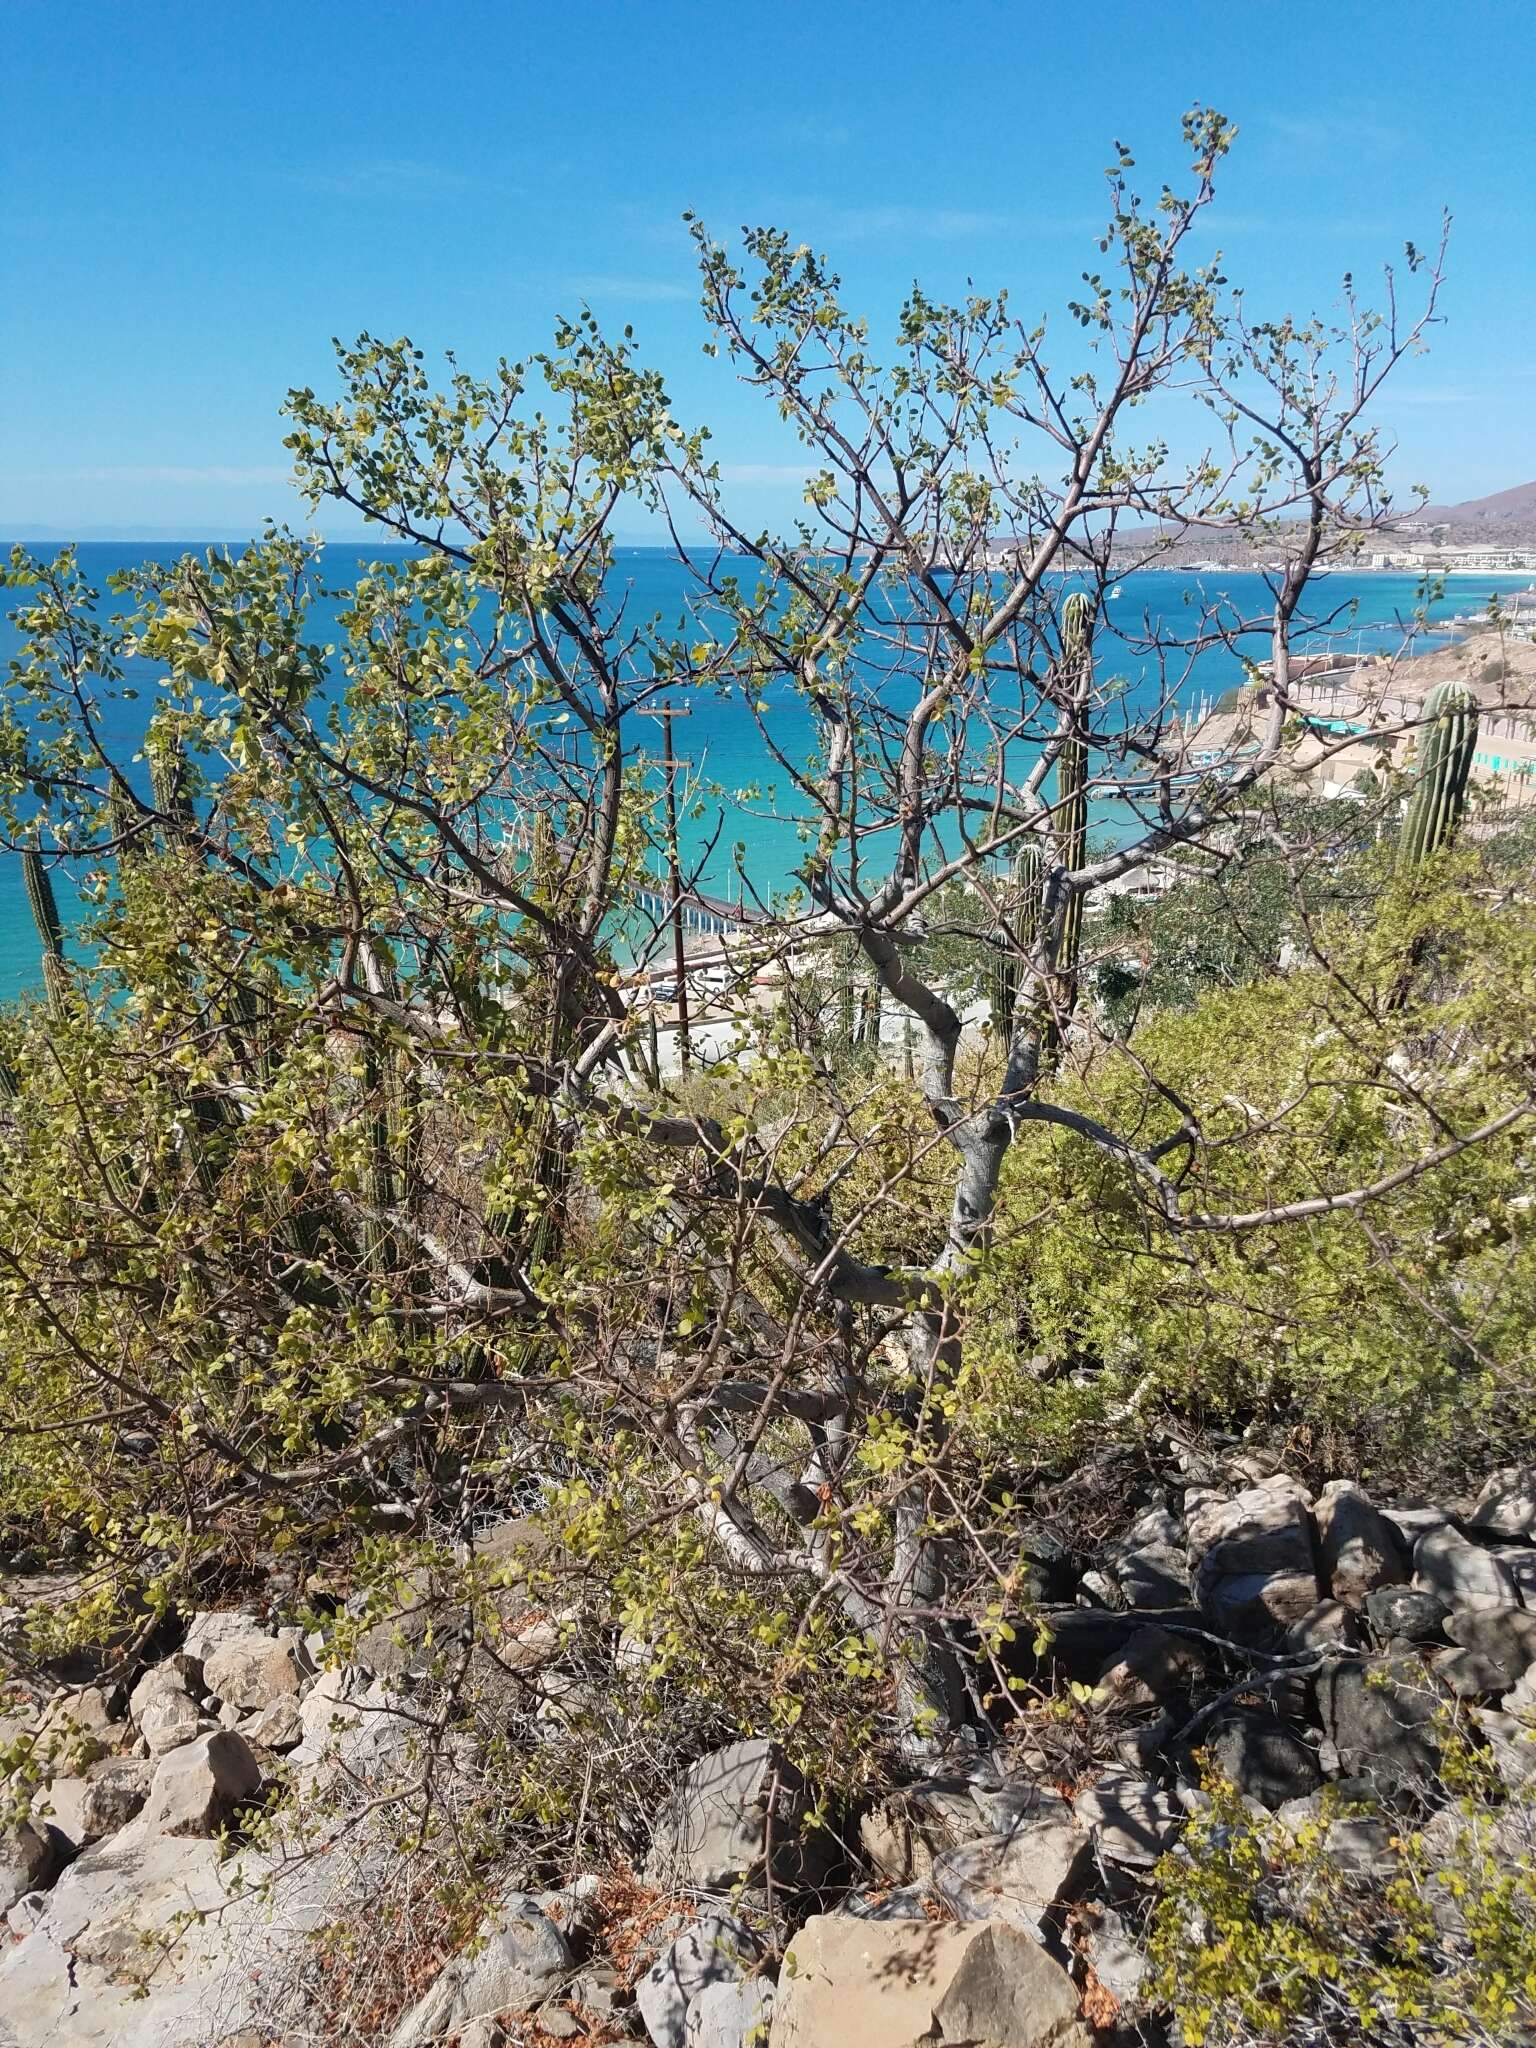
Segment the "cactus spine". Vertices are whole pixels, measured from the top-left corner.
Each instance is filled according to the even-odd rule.
[[[23,872],[28,902],[41,939],[44,980],[49,1009],[57,1019],[63,1017],[67,991],[67,980],[62,941],[62,924],[51,879],[37,849],[25,849],[22,853]]]
[[[1467,788],[1477,740],[1478,710],[1475,697],[1464,683],[1453,681],[1439,685],[1425,698],[1422,751],[1398,849],[1397,864],[1400,872],[1419,865],[1454,839],[1465,811]]]

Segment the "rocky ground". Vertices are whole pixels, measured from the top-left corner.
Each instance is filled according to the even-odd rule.
[[[1450,1715],[1516,1795],[1536,1784],[1536,1469],[1500,1471],[1471,1502],[1378,1506],[1347,1481],[1311,1494],[1293,1478],[1237,1464],[1212,1483],[1163,1488],[1087,1560],[1041,1538],[1037,1627],[1021,1621],[1011,1654],[1037,1712],[965,1745],[862,1810],[810,1826],[814,1792],[766,1741],[747,1740],[681,1761],[637,1867],[581,1869],[546,1891],[508,1887],[472,1940],[420,1941],[372,2007],[328,1993],[316,1932],[362,1897],[381,1857],[399,1869],[401,1838],[358,1823],[413,1766],[429,1599],[367,1635],[350,1667],[317,1668],[318,1641],[250,1612],[202,1612],[131,1679],[64,1684],[2,1731],[8,1758],[52,1761],[0,1852],[0,1904],[10,1936],[0,1963],[0,2043],[6,2048],[180,2048],[375,2039],[393,2048],[648,2040],[660,2048],[914,2048],[922,2042],[1025,2048],[1165,2038],[1147,1997],[1145,1929],[1159,1865],[1208,1802],[1213,1766],[1266,1828],[1314,1831],[1354,1887],[1389,1884],[1405,1813],[1432,1839],[1446,1796],[1436,1754]],[[559,1658],[559,1631],[508,1606],[508,1628],[529,1667]],[[12,1582],[0,1642],[49,1590],[38,1580]],[[319,1831],[284,1821],[312,1810],[329,1816]]]

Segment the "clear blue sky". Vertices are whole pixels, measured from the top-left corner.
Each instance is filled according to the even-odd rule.
[[[694,207],[718,230],[768,220],[831,250],[855,294],[878,320],[917,275],[936,293],[1008,283],[1019,308],[1058,309],[1089,262],[1111,138],[1134,147],[1151,186],[1176,169],[1178,113],[1195,98],[1220,107],[1242,128],[1216,224],[1230,270],[1268,310],[1334,302],[1340,277],[1433,238],[1443,204],[1456,214],[1446,324],[1384,412],[1402,447],[1396,475],[1455,499],[1536,477],[1536,23],[1528,0],[1327,0],[1154,0],[1093,6],[856,0],[651,0],[369,0],[0,0],[0,532],[115,528],[200,535],[292,516],[276,409],[289,383],[327,383],[330,336],[404,332],[473,366],[540,345],[556,312],[586,298],[606,320],[631,322],[668,377],[679,418],[707,420],[752,515],[792,507],[783,442],[719,366],[705,363],[681,213]]]

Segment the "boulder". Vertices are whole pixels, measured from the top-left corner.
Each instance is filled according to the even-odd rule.
[[[0,1834],[0,1913],[8,1913],[23,1897],[51,1886],[70,1859],[69,1843],[60,1830],[44,1821],[22,1820]]]
[[[1364,1647],[1366,1633],[1360,1612],[1337,1599],[1325,1599],[1285,1631],[1284,1647],[1287,1651],[1299,1654],[1336,1648],[1357,1649]]]
[[[1216,1632],[1240,1641],[1266,1641],[1312,1612],[1320,1600],[1306,1492],[1294,1481],[1277,1476],[1227,1499],[1208,1497],[1200,1500],[1188,1519],[1189,1556],[1195,1567],[1196,1601]]]
[[[1037,1940],[1043,1937],[1054,1909],[1080,1895],[1091,1871],[1090,1839],[1067,1801],[1056,1793],[1037,1789],[1030,1811],[1006,1832],[990,1835],[949,1850],[935,1859],[930,1880],[932,1892],[961,1922],[994,1921],[1018,1928]]]
[[[762,1956],[761,1943],[748,1927],[730,1915],[710,1915],[690,1924],[659,1954],[635,1985],[635,2002],[655,2048],[683,2048],[689,2009],[708,1986],[735,1983],[744,1978]]]
[[[861,2048],[916,2048],[916,2044],[987,2044],[987,2048],[1087,2048],[1089,2035],[1078,2019],[1078,1996],[1066,1972],[1031,1937],[1008,1925],[982,1921],[965,1926],[869,1921],[821,1914],[810,1919],[789,1945],[775,2000],[770,2048],[829,2048],[829,2043]]]
[[[1413,1548],[1414,1586],[1439,1594],[1452,1606],[1513,1606],[1518,1604],[1514,1581],[1506,1566],[1487,1550],[1473,1543],[1448,1525],[1422,1534]]]
[[[188,1694],[173,1688],[165,1688],[152,1695],[143,1706],[138,1723],[140,1736],[151,1756],[157,1757],[185,1746],[210,1725],[198,1705]]]
[[[1358,1486],[1347,1480],[1335,1480],[1324,1486],[1314,1505],[1321,1579],[1335,1599],[1356,1610],[1364,1605],[1367,1595],[1381,1587],[1404,1583],[1408,1576],[1408,1555],[1397,1532]]]
[[[115,1688],[110,1692],[100,1685],[73,1687],[54,1696],[37,1726],[38,1747],[42,1755],[81,1771],[100,1756],[122,1749],[132,1735],[115,1710],[122,1696]]]
[[[794,1890],[820,1884],[831,1866],[835,1846],[823,1831],[803,1827],[810,1801],[804,1779],[773,1745],[764,1739],[746,1739],[706,1755],[693,1764],[657,1824],[646,1863],[647,1876],[665,1884],[722,1892],[758,1881],[770,1872],[775,1885]]]
[[[1314,1752],[1274,1714],[1260,1708],[1234,1709],[1213,1722],[1199,1738],[1198,1746],[1239,1793],[1274,1811],[1288,1801],[1307,1796],[1321,1786],[1323,1775]],[[1194,1776],[1194,1756],[1189,1757],[1190,1775]]]
[[[158,1760],[143,1814],[147,1830],[172,1836],[213,1836],[234,1819],[240,1807],[253,1801],[260,1792],[262,1780],[258,1763],[241,1735],[218,1729],[164,1755]]]
[[[1536,1613],[1513,1607],[1458,1607],[1449,1614],[1444,1628],[1453,1643],[1460,1647],[1462,1665],[1472,1664],[1488,1681],[1475,1689],[1501,1693],[1516,1684],[1527,1669],[1536,1663]],[[1436,1668],[1442,1673],[1450,1659],[1442,1659]]]
[[[1438,1768],[1439,1752],[1432,1725],[1443,1700],[1424,1669],[1414,1658],[1379,1658],[1341,1661],[1319,1673],[1316,1682],[1318,1717],[1336,1750],[1343,1772],[1369,1780],[1384,1796],[1426,1791]]]
[[[1104,1771],[1091,1787],[1077,1796],[1075,1811],[1079,1822],[1090,1830],[1095,1852],[1108,1861],[1132,1868],[1153,1866],[1172,1842],[1182,1819],[1170,1795],[1130,1770],[1113,1767]]]
[[[1211,1667],[1210,1649],[1197,1638],[1178,1635],[1151,1623],[1139,1629],[1107,1663],[1098,1676],[1095,1691],[1103,1704],[1132,1708],[1163,1706],[1186,1695]]]
[[[255,1633],[227,1640],[204,1660],[203,1675],[208,1692],[220,1701],[248,1713],[261,1711],[280,1698],[298,1696],[311,1673],[301,1644]]]
[[[689,2006],[682,2048],[767,2048],[774,2005],[774,1987],[760,1976],[738,1980],[714,1982],[705,1987]]]
[[[883,1799],[863,1815],[859,1824],[859,1844],[874,1869],[895,1884],[904,1884],[930,1873],[935,1856],[975,1835],[986,1813],[966,1785],[934,1782],[915,1785]]]
[[[1491,1475],[1478,1496],[1470,1518],[1472,1526],[1491,1534],[1509,1538],[1536,1540],[1536,1466],[1502,1468]]]
[[[1121,2006],[1131,2005],[1139,1996],[1149,1968],[1149,1959],[1126,1919],[1110,1907],[1098,1905],[1083,1908],[1078,1931],[1078,1950],[1099,1986]]]
[[[133,1820],[145,1803],[151,1786],[154,1768],[150,1760],[135,1758],[106,1758],[93,1765],[87,1775],[81,1805],[81,1841],[92,1842],[117,1831]]]
[[[253,1747],[278,1752],[285,1752],[294,1748],[303,1740],[305,1730],[299,1698],[291,1694],[283,1694],[238,1724],[239,1731]]]
[[[191,1618],[183,1644],[183,1653],[200,1667],[208,1656],[228,1642],[260,1632],[260,1625],[253,1609],[200,1611]]]
[[[526,2011],[550,1995],[572,1970],[573,1958],[563,1936],[530,1896],[514,1893],[503,1900],[488,1936],[471,1952],[450,1960],[429,1989],[398,2022],[388,2038],[388,2048],[423,2048],[461,2033],[476,2017]]]
[[[1180,1519],[1165,1508],[1153,1508],[1140,1516],[1121,1539],[1106,1547],[1105,1557],[1120,1595],[1131,1609],[1164,1608],[1186,1604],[1190,1597],[1189,1573],[1183,1548],[1184,1532]]]
[[[202,1690],[202,1666],[200,1660],[178,1651],[149,1668],[133,1687],[128,1703],[129,1718],[137,1726],[141,1726],[146,1708],[162,1694],[169,1693],[190,1698],[200,1697]]]
[[[1473,1716],[1496,1768],[1507,1789],[1521,1795],[1536,1786],[1536,1728],[1527,1721],[1510,1713],[1484,1709],[1473,1709]]]
[[[1366,1597],[1365,1615],[1372,1634],[1382,1643],[1398,1638],[1415,1643],[1441,1643],[1445,1642],[1444,1623],[1451,1610],[1450,1603],[1435,1592],[1407,1587],[1382,1588]]]
[[[1398,1874],[1399,1860],[1393,1844],[1399,1829],[1377,1812],[1340,1812],[1320,1793],[1316,1792],[1289,1801],[1279,1808],[1275,1816],[1291,1835],[1298,1835],[1306,1828],[1317,1829],[1321,1848],[1331,1861],[1352,1875],[1383,1883],[1389,1882]]]

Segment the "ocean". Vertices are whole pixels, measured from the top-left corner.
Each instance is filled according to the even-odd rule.
[[[802,842],[753,718],[738,700],[696,697],[674,730],[678,756],[688,762],[702,815],[687,807],[678,831],[685,860],[706,854],[700,885],[721,895],[736,894],[737,860],[753,886],[765,895],[787,883],[802,855]],[[1261,576],[1234,571],[1150,571],[1125,577],[1109,601],[1109,624],[1135,634],[1148,616],[1174,633],[1194,627],[1203,601],[1223,593],[1243,616],[1259,615],[1268,598]],[[1399,647],[1421,601],[1420,583],[1413,575],[1335,572],[1317,582],[1313,611],[1331,620],[1329,644],[1367,651]],[[620,549],[612,580],[615,604],[624,600],[631,616],[683,619],[687,574],[664,549]],[[0,852],[0,1000],[12,1000],[41,981],[38,946],[15,853]],[[77,552],[84,573],[99,590],[113,572],[201,549],[202,543],[82,543]],[[788,684],[769,694],[767,714],[784,752],[797,761],[811,754],[814,737],[810,717]],[[1428,612],[1432,623],[1483,609],[1499,580],[1494,577],[1449,577]],[[1217,696],[1243,675],[1239,661],[1223,647],[1200,655],[1184,694]],[[325,555],[326,580],[339,589],[389,550],[332,543]],[[133,748],[149,711],[150,688],[135,703],[121,707],[106,728],[108,741]],[[11,662],[21,641],[8,613],[21,598],[5,592],[10,602],[0,623],[0,668]],[[335,601],[312,614],[311,640],[339,637]],[[64,875],[55,877],[62,912],[71,920],[79,913]],[[1125,659],[1131,702],[1149,679]],[[1256,635],[1248,654],[1263,660],[1268,642]],[[740,794],[752,784],[761,792],[749,800]],[[107,594],[102,602],[109,611],[121,602]]]

